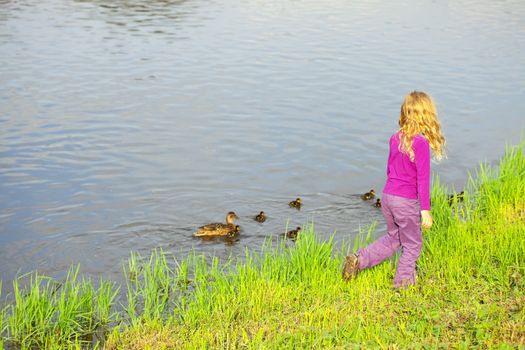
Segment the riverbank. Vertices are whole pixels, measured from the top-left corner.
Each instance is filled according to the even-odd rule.
[[[508,148],[497,169],[482,165],[471,179],[462,197],[450,198],[448,189],[435,179],[432,191],[433,228],[424,232],[424,248],[418,264],[418,282],[416,286],[398,292],[391,287],[396,261],[387,262],[361,273],[351,283],[341,280],[342,259],[350,251],[346,248],[334,253],[332,241],[322,241],[316,236],[314,227],[309,227],[293,246],[284,242],[269,242],[260,255],[248,251],[244,260],[222,265],[215,259],[192,256],[178,263],[158,250],[147,260],[133,254],[126,269],[127,285],[119,288],[110,282],[95,283],[79,279],[74,268],[67,280],[59,284],[43,277],[32,276],[29,289],[20,288],[15,281],[15,302],[7,304],[0,315],[5,347],[8,342],[18,348],[81,348],[94,339],[99,342],[95,347],[108,349],[253,348],[261,349],[400,348],[512,348],[525,345],[525,158],[525,144]],[[374,236],[373,225],[365,235],[351,245],[355,249]]]

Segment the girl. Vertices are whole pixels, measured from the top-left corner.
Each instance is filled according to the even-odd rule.
[[[399,123],[400,129],[390,137],[390,148],[387,166],[387,180],[383,190],[382,203],[382,210],[387,226],[387,234],[377,240],[367,247],[360,250],[355,254],[346,257],[345,265],[343,271],[343,278],[348,280],[354,277],[361,270],[375,266],[391,256],[401,247],[402,251],[394,280],[394,288],[415,284],[416,270],[416,262],[420,255],[422,244],[422,236],[421,227],[427,229],[432,226],[432,217],[430,211],[430,149],[436,159],[440,160],[444,155],[445,141],[437,115],[436,109],[431,97],[423,92],[415,91],[406,96],[401,107]]]

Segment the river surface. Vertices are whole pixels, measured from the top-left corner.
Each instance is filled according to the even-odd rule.
[[[374,187],[379,194],[384,184],[388,137],[396,130],[400,105],[405,94],[415,89],[429,92],[434,97],[448,144],[448,159],[431,167],[444,183],[460,190],[480,161],[496,164],[506,145],[520,142],[525,130],[525,5],[523,1],[452,1],[252,0],[178,0],[0,0],[0,275],[5,288],[15,276],[34,270],[61,278],[71,264],[80,263],[83,274],[117,279],[132,250],[145,255],[158,246],[180,258],[192,251],[222,257],[243,256],[246,248],[259,250],[264,240],[286,230],[313,221],[321,237],[335,234],[335,242],[353,242],[356,233],[377,221],[377,234],[384,229],[381,212],[358,196]],[[237,212],[242,233],[238,242],[202,241],[191,237],[194,230],[205,223],[222,221],[229,210]],[[300,196],[304,204],[300,211],[288,207],[288,202]],[[269,215],[264,225],[252,220],[261,209]]]

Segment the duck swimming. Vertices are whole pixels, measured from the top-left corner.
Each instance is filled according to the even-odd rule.
[[[266,220],[266,216],[264,212],[265,211],[261,211],[258,215],[255,216],[255,220],[261,223],[265,221]]]
[[[378,198],[374,204],[372,205],[375,207],[380,208],[381,206],[381,199]]]
[[[295,200],[290,202],[289,205],[291,207],[297,208],[298,210],[300,209],[302,204],[301,199],[302,198],[298,198]]]
[[[448,196],[448,202],[450,206],[454,201],[455,200],[459,201],[457,202],[462,202],[464,199],[464,191],[461,191],[461,192],[457,194],[453,194]]]
[[[238,236],[238,235],[240,231],[240,227],[239,225],[235,225],[235,226],[233,230],[228,232],[227,235],[227,237],[231,238],[235,238],[234,237]]]
[[[369,200],[375,197],[375,193],[374,189],[371,189],[370,192],[364,193],[366,194],[361,195],[361,198],[364,200]]]
[[[301,227],[298,227],[294,230],[290,230],[283,234],[286,238],[293,240],[295,240],[299,234],[301,230]]]
[[[237,233],[240,229],[238,225],[234,225],[234,220],[239,218],[233,211],[229,211],[226,216],[226,223],[213,223],[202,226],[193,234],[197,237],[208,236],[229,236],[231,232]]]

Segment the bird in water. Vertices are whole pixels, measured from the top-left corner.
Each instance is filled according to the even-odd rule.
[[[289,205],[291,207],[295,208],[299,210],[301,207],[302,203],[301,198],[297,198],[296,200],[290,202]]]
[[[197,237],[210,236],[229,236],[231,232],[235,232],[235,233],[239,232],[238,225],[234,225],[234,220],[239,218],[233,211],[229,211],[226,216],[226,223],[213,223],[209,224],[199,227],[197,231],[193,235]]]
[[[371,191],[364,193],[366,194],[361,195],[361,198],[364,200],[369,200],[375,197],[375,193],[374,189],[369,190]]]
[[[228,238],[234,238],[239,235],[240,230],[240,226],[236,224],[233,230],[228,232],[227,235]]]
[[[236,224],[234,230],[230,231],[226,236],[212,236],[202,237],[202,239],[209,240],[217,239],[222,239],[225,243],[226,245],[230,245],[235,244],[235,242],[239,241],[240,230],[240,226]]]
[[[261,223],[265,221],[266,220],[266,216],[264,212],[265,211],[261,211],[258,215],[255,216],[255,220]]]
[[[374,204],[372,205],[375,207],[380,208],[381,206],[381,199],[378,198]]]
[[[298,226],[295,230],[290,230],[282,234],[287,238],[293,240],[295,240],[301,231],[301,227]]]
[[[453,205],[452,204],[455,200],[459,202],[463,202],[464,198],[464,191],[459,192],[461,193],[453,194],[448,196],[448,201],[449,205]]]

